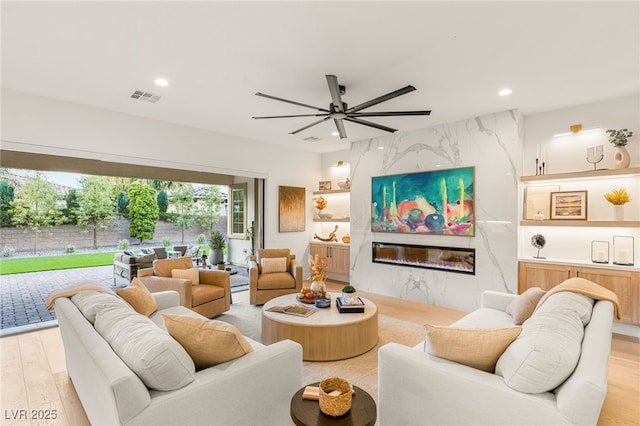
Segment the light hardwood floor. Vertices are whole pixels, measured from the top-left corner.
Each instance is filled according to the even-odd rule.
[[[0,338],[1,391],[0,412],[2,425],[89,425],[88,421],[66,371],[62,341],[57,327],[23,334]],[[608,392],[598,425],[640,425],[640,344],[637,339],[614,334],[608,374]],[[372,294],[365,295],[378,305],[379,313],[419,324],[427,322],[446,326],[463,316],[463,312]],[[46,420],[30,419],[34,416],[52,415],[54,409],[57,418]],[[244,293],[235,293],[234,302],[239,303],[245,301]],[[338,292],[343,285],[329,283],[329,290]]]

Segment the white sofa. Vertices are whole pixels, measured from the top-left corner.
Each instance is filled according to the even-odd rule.
[[[266,346],[247,338],[254,350],[239,358],[195,372],[195,379],[184,387],[169,391],[150,390],[132,370],[125,364],[71,300],[63,297],[55,300],[55,308],[64,345],[67,370],[90,421],[94,425],[195,425],[199,424],[220,425],[280,425],[290,423],[289,407],[291,396],[302,387],[302,347],[297,343],[287,340]],[[152,294],[158,304],[158,310],[149,317],[157,326],[164,327],[162,313],[195,316],[200,315],[182,306],[177,292],[167,291]]]
[[[383,346],[379,351],[379,381],[378,416],[380,425],[562,425],[570,424],[583,425],[596,425],[606,393],[608,360],[610,354],[613,313],[613,304],[608,301],[596,301],[592,309],[590,322],[585,327],[577,367],[561,385],[549,392],[537,393],[523,393],[508,387],[503,377],[433,356],[425,352],[423,343],[412,348],[393,343]],[[514,325],[513,318],[504,310],[517,295],[487,291],[481,297],[481,308],[467,315],[452,325],[462,327],[508,327]]]

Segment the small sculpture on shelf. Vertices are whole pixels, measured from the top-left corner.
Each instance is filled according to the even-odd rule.
[[[546,240],[544,236],[540,234],[536,234],[531,237],[531,242],[532,246],[538,249],[537,254],[534,258],[541,259],[545,259],[545,257],[541,257],[539,254],[540,250],[541,249],[545,246],[546,242]]]
[[[337,238],[336,233],[338,229],[338,225],[335,225],[335,227],[333,231],[329,234],[328,238],[319,237],[315,232],[314,235],[314,239],[315,239],[326,242],[338,242]]]

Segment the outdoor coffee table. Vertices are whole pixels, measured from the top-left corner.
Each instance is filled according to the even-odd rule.
[[[290,407],[290,414],[293,421],[297,426],[338,426],[342,425],[349,426],[374,426],[377,416],[376,404],[373,398],[364,390],[354,385],[355,392],[353,396],[351,409],[344,415],[337,418],[333,418],[323,414],[320,410],[318,401],[301,399],[304,391],[304,387],[301,389],[292,397]],[[310,386],[318,386],[319,382],[310,384]]]
[[[302,317],[276,312],[266,311],[271,307],[278,305],[301,304],[312,308],[314,304],[305,304],[297,300],[297,293],[273,298],[264,304],[262,316],[262,343],[268,345],[282,340],[289,339],[301,344],[303,348],[303,359],[309,361],[326,361],[343,359],[352,357],[365,353],[374,347],[378,340],[378,313],[376,305],[372,302],[361,297],[365,305],[365,313],[341,313],[337,310],[335,299],[341,295],[337,293],[329,293],[332,302],[330,308],[318,308],[318,312],[306,317]]]

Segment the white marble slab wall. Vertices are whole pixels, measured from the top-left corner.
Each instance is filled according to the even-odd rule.
[[[495,114],[409,132],[399,132],[383,137],[352,143],[350,157],[352,181],[351,192],[351,283],[360,289],[377,293],[467,311],[478,308],[481,292],[488,289],[517,293],[517,269],[518,179],[521,173],[522,144],[522,116],[516,111],[508,111]],[[381,233],[371,233],[371,177],[470,166],[475,167],[475,208],[476,232],[474,237]],[[419,268],[372,263],[372,241],[470,248],[476,249],[476,275],[471,275]]]

